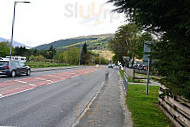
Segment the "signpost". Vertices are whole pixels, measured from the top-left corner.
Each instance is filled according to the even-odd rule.
[[[147,73],[147,80],[146,91],[146,95],[148,95],[148,91],[149,79],[150,67],[150,59],[148,59],[148,65],[147,70],[148,68]]]
[[[152,42],[144,42],[144,52],[145,54],[143,56],[143,64],[147,66],[147,80],[146,91],[146,95],[148,95],[149,84],[149,80],[150,68],[150,54],[149,54],[151,51],[151,49],[149,45],[151,45]]]

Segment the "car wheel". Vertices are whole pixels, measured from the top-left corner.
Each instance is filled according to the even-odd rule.
[[[11,73],[11,77],[15,77],[16,75],[16,71],[13,70]]]
[[[31,70],[27,70],[26,74],[28,77],[31,73]]]

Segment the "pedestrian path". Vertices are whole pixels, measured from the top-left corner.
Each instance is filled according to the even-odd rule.
[[[100,94],[97,97],[91,105],[89,109],[85,114],[79,121],[78,125],[75,126],[78,127],[122,127],[126,126],[128,127],[132,127],[132,123],[133,124],[131,119],[130,114],[126,108],[124,96],[122,96],[124,92],[123,93],[122,86],[120,79],[121,79],[117,69],[111,74],[110,75],[109,80],[105,84],[101,90]]]

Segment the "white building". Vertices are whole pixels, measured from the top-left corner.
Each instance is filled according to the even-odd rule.
[[[11,60],[15,60],[19,61],[26,62],[26,57],[18,56],[11,56]],[[10,56],[6,56],[6,59],[10,59]],[[5,59],[4,57],[3,59]]]

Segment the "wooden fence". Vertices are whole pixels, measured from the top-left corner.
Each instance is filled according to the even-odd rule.
[[[169,118],[174,124],[177,127],[190,127],[190,102],[187,100],[183,98],[178,96],[179,97],[170,97],[173,96],[169,94],[169,89],[167,88],[163,85],[161,85],[159,92],[160,95],[158,99],[160,104],[163,111]]]

